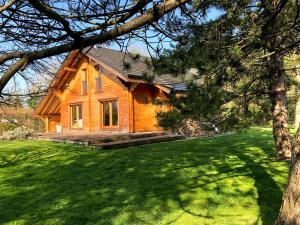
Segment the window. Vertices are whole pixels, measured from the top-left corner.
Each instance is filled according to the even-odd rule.
[[[71,110],[71,127],[74,128],[82,128],[82,105],[72,105],[70,106]]]
[[[87,73],[87,69],[83,69],[82,72],[82,93],[83,95],[87,95],[88,86],[87,81],[88,74]]]
[[[95,83],[96,93],[100,93],[102,90],[102,67],[101,65],[97,65],[96,64],[95,69],[97,72],[97,77],[95,79]]]
[[[114,127],[118,126],[118,101],[116,100],[112,100],[114,101],[109,101],[103,102],[101,103],[102,107],[102,123],[103,127]]]

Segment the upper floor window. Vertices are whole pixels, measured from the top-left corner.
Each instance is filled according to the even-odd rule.
[[[95,85],[96,93],[100,93],[102,90],[102,76],[103,70],[101,65],[97,65],[96,64],[95,69],[97,72],[97,74],[95,78]]]
[[[82,72],[82,94],[85,95],[87,94],[88,89],[88,85],[87,80],[88,76],[87,69],[83,69]]]

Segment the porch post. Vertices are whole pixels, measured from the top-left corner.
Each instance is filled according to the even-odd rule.
[[[133,106],[134,108],[133,99],[133,95],[132,90],[129,89],[128,93],[129,95],[128,99],[129,103],[129,119],[128,117],[129,121],[129,133],[135,132],[134,131],[134,111]]]
[[[49,118],[47,117],[46,116],[44,120],[45,124],[45,132],[48,133],[49,131]]]
[[[128,91],[129,97],[128,96],[129,106],[129,132],[132,133],[134,132],[134,97],[133,92],[136,87],[137,87],[138,83],[129,83]]]

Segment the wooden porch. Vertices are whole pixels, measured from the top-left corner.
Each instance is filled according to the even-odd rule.
[[[128,133],[94,133],[76,134],[76,132],[67,132],[63,133],[41,134],[34,137],[34,139],[41,140],[46,140],[50,141],[67,143],[84,145],[102,149],[106,149],[121,148],[148,144],[164,142],[172,141],[176,140],[185,139],[185,136],[181,135],[172,134],[167,132],[150,132]]]

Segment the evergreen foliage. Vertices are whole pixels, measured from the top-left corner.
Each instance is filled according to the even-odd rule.
[[[281,58],[289,58],[291,54],[297,52],[296,34],[291,31],[298,33],[298,24],[293,23],[298,21],[297,9],[298,3],[294,1],[286,1],[269,3],[265,1],[209,1],[204,3],[198,0],[194,6],[195,16],[185,20],[185,23],[179,22],[170,22],[169,32],[175,33],[175,28],[180,31],[177,38],[180,42],[171,49],[165,51],[154,63],[154,69],[157,74],[170,73],[175,75],[184,74],[189,68],[196,68],[198,73],[193,79],[205,79],[205,84],[201,87],[192,88],[185,98],[173,99],[170,103],[180,110],[180,116],[185,114],[175,101],[192,102],[190,107],[194,107],[194,113],[204,119],[216,121],[219,126],[225,129],[236,127],[242,127],[252,124],[269,124],[272,119],[272,107],[274,107],[274,88],[278,80],[270,75],[270,56],[276,54]],[[294,77],[291,73],[287,78],[286,88],[289,92],[289,109],[295,109],[295,98]],[[215,7],[219,12],[219,17],[213,20],[196,20],[198,14],[205,15],[211,7]],[[279,33],[285,35],[280,44],[275,48],[272,39]],[[190,92],[197,92],[191,96]],[[162,119],[168,118],[165,114]]]

